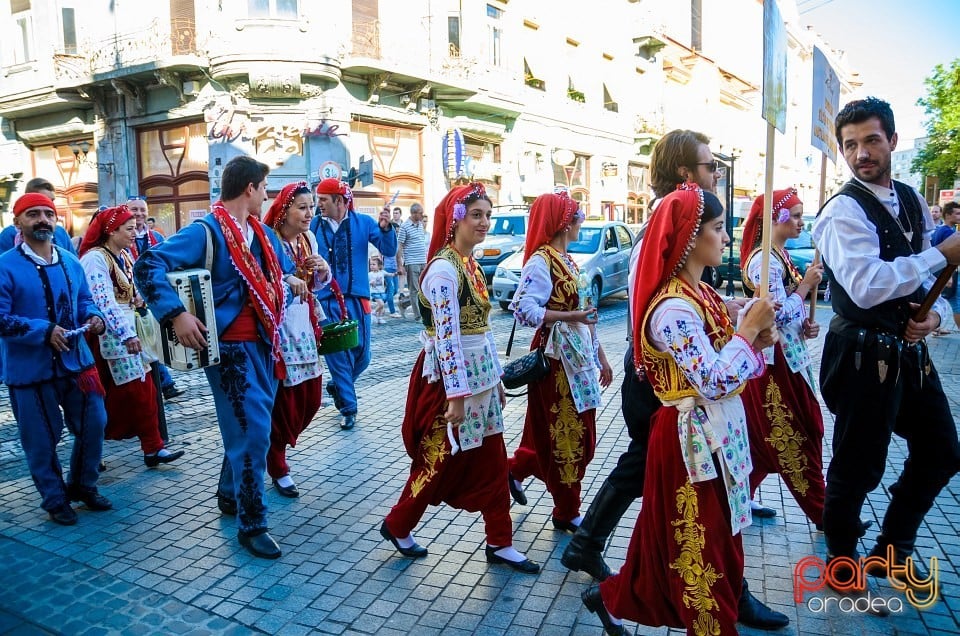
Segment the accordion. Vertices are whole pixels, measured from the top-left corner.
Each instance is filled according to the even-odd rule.
[[[164,364],[178,370],[193,370],[219,364],[220,359],[210,271],[204,269],[175,270],[167,273],[167,280],[175,290],[186,310],[200,320],[207,327],[206,348],[199,351],[183,346],[177,338],[170,323],[164,327],[161,341],[161,356]]]

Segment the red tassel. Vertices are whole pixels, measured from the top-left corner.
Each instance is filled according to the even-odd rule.
[[[88,394],[93,393],[105,397],[105,391],[96,368],[92,367],[80,373],[77,380],[78,386],[83,393]]]

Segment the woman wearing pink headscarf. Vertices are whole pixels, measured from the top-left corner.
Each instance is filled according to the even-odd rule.
[[[106,392],[105,404],[108,417],[104,438],[117,440],[139,437],[146,467],[153,467],[176,460],[184,455],[184,451],[169,452],[160,434],[156,387],[150,375],[149,362],[144,359],[142,346],[135,328],[135,309],[145,305],[134,288],[132,271],[133,259],[129,250],[136,234],[135,220],[125,205],[99,211],[89,225],[79,249],[80,259],[95,303],[104,315],[107,330],[99,336],[87,335],[88,342],[96,360],[97,369]]]
[[[803,205],[794,188],[773,191],[771,207],[772,219],[771,255],[769,269],[769,294],[777,304],[776,322],[781,338],[775,346],[764,350],[766,366],[762,376],[748,383],[743,398],[748,420],[753,467],[750,478],[751,496],[768,473],[779,473],[803,511],[817,527],[821,527],[825,495],[822,457],[823,419],[814,390],[815,382],[805,339],[817,337],[819,326],[807,318],[805,305],[808,295],[815,294],[824,269],[821,264],[812,264],[804,274],[793,264],[785,247],[786,240],[798,237],[803,228]],[[764,202],[762,195],[756,198],[744,226],[741,259],[744,286],[752,291],[760,282],[762,259],[760,240]]]
[[[532,476],[544,481],[554,500],[552,520],[555,529],[575,532],[580,525],[581,482],[587,466],[593,457],[596,442],[595,411],[600,402],[601,387],[609,386],[613,372],[595,334],[597,307],[579,309],[578,280],[579,268],[567,252],[568,244],[577,240],[584,217],[577,202],[564,193],[544,194],[537,198],[531,208],[521,280],[511,305],[518,323],[537,329],[531,344],[531,351],[545,341],[545,354],[550,361],[550,374],[529,386],[526,417],[520,445],[509,462],[509,484],[514,500],[521,505],[527,503],[521,484],[525,478]]]
[[[404,557],[421,558],[429,552],[415,542],[412,532],[428,506],[443,502],[455,508],[482,513],[486,537],[485,557],[488,563],[504,564],[522,573],[539,573],[539,566],[513,548],[502,410],[506,398],[500,380],[502,373],[489,323],[490,302],[484,274],[472,256],[473,250],[485,237],[490,226],[491,204],[481,183],[453,187],[436,208],[427,264],[420,280],[420,291],[416,300],[425,329],[421,334],[423,348],[411,374],[402,429],[404,445],[412,460],[411,471],[399,500],[386,517],[379,531]]]
[[[323,361],[317,350],[322,333],[320,326],[325,317],[322,310],[312,293],[303,298],[295,298],[285,311],[280,340],[287,373],[276,394],[271,420],[270,446],[267,455],[267,470],[277,491],[284,497],[297,498],[300,493],[290,474],[285,452],[287,446],[295,447],[298,438],[321,407],[322,391]],[[273,201],[264,219],[264,223],[275,231],[286,253],[296,267],[296,276],[311,285],[314,292],[326,285],[330,279],[330,270],[326,261],[318,255],[316,239],[309,230],[314,208],[313,194],[305,181],[286,185]]]

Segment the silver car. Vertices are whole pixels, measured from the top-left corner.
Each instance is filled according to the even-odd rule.
[[[587,274],[591,287],[591,295],[597,305],[597,299],[628,289],[629,259],[634,237],[627,225],[616,221],[586,221],[581,227],[579,240],[568,245],[568,252],[583,272]],[[492,290],[493,298],[503,310],[507,310],[519,283],[523,260],[523,251],[521,250],[502,261],[495,270]]]

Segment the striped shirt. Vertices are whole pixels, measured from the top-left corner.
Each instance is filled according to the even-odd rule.
[[[424,223],[415,224],[408,220],[400,226],[398,234],[398,243],[402,250],[402,259],[404,264],[426,264],[427,246],[427,241]]]

